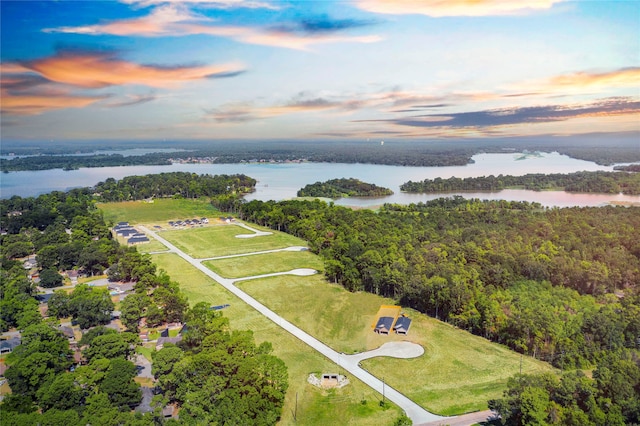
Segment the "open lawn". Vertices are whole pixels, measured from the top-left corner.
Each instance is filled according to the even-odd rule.
[[[157,225],[166,228],[168,220],[181,220],[199,218],[203,217],[214,218],[220,217],[220,212],[216,209],[205,199],[155,199],[151,204],[143,201],[134,201],[107,203],[98,203],[97,206],[103,212],[104,218],[107,223],[116,223],[121,221],[125,221],[134,224],[138,224]]]
[[[378,335],[372,331],[371,324],[375,321],[380,305],[394,305],[393,301],[368,293],[351,293],[338,286],[327,283],[320,275],[307,277],[281,276],[238,282],[238,286],[271,309],[336,350],[348,354],[376,348],[389,341],[408,340],[422,345],[425,349],[425,355],[411,360],[402,360],[389,358],[376,358],[363,361],[362,366],[432,412],[444,415],[454,415],[487,408],[487,399],[501,397],[507,378],[519,372],[521,356],[509,349],[436,320],[412,310],[402,309],[413,321],[408,335]],[[549,365],[528,357],[522,357],[522,372],[550,371]]]
[[[279,252],[269,253],[212,260],[203,262],[207,267],[225,278],[238,278],[252,275],[258,275],[288,271],[299,268],[310,268],[319,271],[323,271],[323,264],[319,257],[307,251],[281,251]]]
[[[246,253],[286,248],[292,246],[306,246],[306,242],[298,238],[282,233],[274,233],[270,235],[262,235],[251,238],[236,238],[237,235],[246,235],[254,233],[244,228],[233,224],[207,226],[200,228],[167,231],[162,233],[162,237],[166,239],[194,258],[204,258]],[[256,230],[266,230],[258,226],[250,225]]]
[[[339,367],[264,317],[175,254],[158,254],[152,256],[154,262],[180,284],[182,290],[187,296],[191,304],[204,301],[211,305],[230,304],[222,312],[230,321],[231,328],[237,330],[252,330],[257,343],[268,341],[272,343],[275,355],[283,359],[288,368],[289,378],[289,386],[280,424],[285,425],[301,424],[310,425],[323,425],[345,423],[347,418],[350,425],[390,425],[400,414],[400,410],[394,406],[384,411],[379,405],[381,396],[356,379],[350,376],[351,384],[341,389],[329,391],[318,389],[306,382],[309,373],[339,372]],[[293,418],[297,399],[297,423]]]

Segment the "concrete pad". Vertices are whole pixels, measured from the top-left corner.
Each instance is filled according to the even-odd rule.
[[[370,358],[384,356],[403,359],[414,358],[418,357],[424,354],[424,348],[420,345],[412,342],[404,341],[398,342],[389,342],[374,350],[352,355],[346,355],[346,357],[356,359],[358,362]]]
[[[298,269],[290,270],[289,274],[300,276],[308,276],[316,274],[317,272],[316,270],[308,268],[302,268]]]

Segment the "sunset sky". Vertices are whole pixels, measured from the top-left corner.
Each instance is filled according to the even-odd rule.
[[[640,132],[640,1],[484,0],[392,0],[314,1],[222,0],[218,2],[141,0],[103,1],[1,1],[1,99],[3,140],[77,140],[300,139],[414,140],[566,135],[589,133]]]

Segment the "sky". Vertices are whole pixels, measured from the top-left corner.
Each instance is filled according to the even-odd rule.
[[[546,136],[577,136],[589,133],[640,135],[640,1],[554,0],[393,0],[311,1],[257,0],[183,1],[141,0],[59,1],[0,1],[1,136],[4,141],[121,140],[396,140],[425,140]]]

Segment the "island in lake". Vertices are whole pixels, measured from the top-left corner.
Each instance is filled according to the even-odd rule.
[[[387,188],[381,187],[374,184],[366,183],[354,178],[343,178],[339,179],[332,179],[325,182],[318,182],[307,185],[296,193],[298,197],[322,197],[327,198],[362,197],[379,197],[392,195],[393,191]]]

